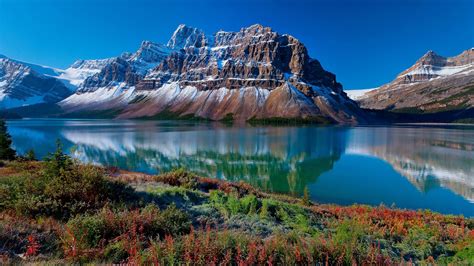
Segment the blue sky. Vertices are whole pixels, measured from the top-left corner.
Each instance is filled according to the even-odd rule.
[[[241,0],[200,1],[138,0],[133,1],[115,0],[86,0],[82,1],[64,0],[0,0],[0,53],[19,60],[57,67],[66,67],[77,59],[89,59],[116,56],[123,52],[136,50],[142,40],[166,42],[178,25],[182,23],[203,29],[206,33],[211,34],[219,30],[236,31],[243,27],[258,23],[271,27],[278,32],[291,34],[301,40],[307,47],[311,56],[321,61],[324,68],[334,73],[346,89],[375,87],[392,80],[398,73],[411,65],[429,49],[445,56],[453,56],[474,46],[474,1],[464,0],[421,1],[417,0],[340,0],[311,1]]]

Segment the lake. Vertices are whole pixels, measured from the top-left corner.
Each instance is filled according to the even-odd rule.
[[[200,175],[234,181],[242,180],[268,191],[298,195],[302,195],[304,188],[308,187],[312,200],[320,203],[385,205],[411,209],[428,209],[447,214],[461,214],[474,217],[474,125],[405,125],[372,127],[314,126],[290,126],[282,127],[266,126],[244,127],[223,125],[219,123],[202,123],[187,121],[74,120],[48,119],[8,120],[9,129],[15,147],[20,155],[33,148],[39,158],[55,150],[55,139],[61,139],[67,152],[79,160],[107,166],[116,166],[123,169],[151,173],[157,173],[183,167]]]

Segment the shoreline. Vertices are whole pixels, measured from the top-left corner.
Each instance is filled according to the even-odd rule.
[[[192,264],[205,265],[212,261],[223,261],[225,266],[239,263],[244,265],[265,264],[347,264],[454,263],[470,263],[474,258],[470,255],[474,250],[474,219],[461,216],[439,214],[428,210],[404,210],[384,206],[319,204],[311,202],[307,194],[300,198],[283,194],[268,193],[243,182],[232,182],[196,175],[183,169],[157,175],[82,164],[59,152],[53,160],[41,161],[20,160],[2,163],[0,169],[0,241],[5,241],[4,248],[0,248],[0,261],[7,263],[101,263],[164,264]]]

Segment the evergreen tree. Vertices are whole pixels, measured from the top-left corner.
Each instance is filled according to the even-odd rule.
[[[30,149],[25,155],[25,159],[29,161],[36,161],[36,155],[33,149]]]
[[[11,137],[8,133],[5,121],[4,120],[0,120],[0,160],[14,160],[16,155],[15,151],[11,148],[11,146],[12,142]]]
[[[310,197],[309,195],[309,191],[307,186],[305,186],[303,195],[303,199],[302,200],[304,205],[309,206],[311,205]]]
[[[50,153],[45,159],[46,165],[46,173],[50,176],[59,176],[62,170],[63,171],[69,170],[73,163],[73,162],[72,158],[63,152],[63,146],[60,140],[58,139],[57,138],[56,145],[57,147],[55,152],[54,153]]]

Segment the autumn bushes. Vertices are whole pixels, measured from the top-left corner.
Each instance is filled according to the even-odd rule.
[[[193,265],[277,265],[337,264],[341,265],[362,264],[397,264],[410,261],[420,263],[474,263],[474,220],[456,216],[447,216],[425,211],[396,210],[385,207],[317,205],[305,200],[262,192],[244,183],[232,183],[198,176],[181,169],[155,176],[146,176],[139,182],[130,182],[134,187],[113,180],[120,179],[120,172],[75,162],[59,150],[42,162],[22,160],[5,163],[6,167],[0,168],[5,175],[0,178],[0,257],[9,263],[20,258],[55,263],[122,263],[152,265],[188,264]]]
[[[145,249],[149,248],[153,239],[164,239],[168,236],[175,237],[189,232],[191,223],[189,217],[183,212],[172,205],[162,211],[154,205],[148,205],[140,209],[132,210],[113,210],[106,208],[95,214],[78,216],[68,221],[65,227],[66,229],[63,235],[64,249],[67,258],[76,261],[106,261],[118,263],[125,261],[131,256],[135,255],[135,251],[140,252]]]
[[[8,178],[0,178],[0,210],[15,210],[17,213],[32,217],[48,216],[63,220],[78,214],[82,214],[102,208],[106,204],[120,204],[126,201],[128,205],[134,198],[133,190],[129,187],[122,183],[111,181],[105,178],[103,170],[99,168],[89,165],[84,165],[73,162],[69,158],[64,161],[59,161],[53,160],[44,162],[39,166],[34,163],[35,167],[31,167],[31,162],[18,162],[14,163],[14,167],[23,167],[25,170]]]

